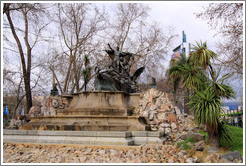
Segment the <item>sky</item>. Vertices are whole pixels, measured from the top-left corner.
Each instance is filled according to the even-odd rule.
[[[202,8],[208,6],[208,3],[202,2],[164,2],[162,3],[150,3],[148,4],[151,8],[150,16],[152,17],[157,21],[163,24],[163,26],[168,25],[170,25],[174,27],[179,36],[175,42],[176,46],[178,46],[182,41],[182,31],[184,30],[185,33],[187,38],[187,43],[195,44],[195,41],[207,41],[208,47],[213,50],[215,50],[216,49],[215,44],[218,39],[214,37],[215,32],[214,30],[210,28],[206,21],[205,21],[201,19],[195,17],[197,16],[193,13],[198,13],[205,10]]]
[[[184,45],[188,50],[188,43],[194,44],[198,41],[207,42],[208,48],[216,52],[216,43],[223,39],[218,36],[214,36],[217,32],[208,25],[206,20],[201,19],[196,17],[195,13],[199,13],[205,10],[205,8],[212,2],[198,1],[197,2],[191,1],[190,2],[184,1],[165,1],[145,2],[141,2],[147,4],[150,8],[149,16],[155,21],[157,21],[164,29],[166,26],[170,26],[174,27],[175,33],[179,35],[173,43],[173,49],[178,46],[182,43],[182,31],[184,31],[186,35],[187,41]],[[239,83],[237,79],[236,82],[232,82],[234,89],[237,93],[238,98],[234,100],[238,100],[243,94],[243,79]],[[171,58],[172,52],[172,48],[169,53],[170,55],[164,63],[167,68]],[[139,1],[136,3],[140,3]],[[122,2],[125,3],[127,2]]]
[[[164,29],[166,26],[170,26],[174,27],[175,32],[180,36],[174,43],[174,47],[178,46],[182,41],[182,31],[184,30],[186,34],[187,38],[187,43],[195,44],[195,41],[207,41],[208,47],[213,50],[216,50],[215,44],[218,39],[214,37],[215,31],[209,27],[206,21],[195,17],[197,16],[193,13],[198,13],[205,10],[202,8],[208,6],[209,2],[200,1],[196,2],[192,1],[191,2],[185,1],[157,1],[153,2],[147,1],[137,1],[137,3],[143,3],[149,6],[150,8],[149,16],[155,21],[157,21]],[[109,3],[105,6],[110,5]],[[126,3],[125,1],[121,3]]]
[[[173,44],[173,49],[182,43],[182,33],[183,29],[187,38],[187,43],[195,44],[195,41],[207,41],[208,48],[216,52],[216,44],[219,40],[219,38],[214,36],[216,33],[216,31],[212,29],[206,22],[208,21],[197,18],[194,13],[198,13],[204,11],[204,7],[208,6],[209,2],[200,1],[196,2],[192,1],[188,2],[189,1],[154,1],[156,2],[148,1],[137,1],[137,3],[146,3],[150,8],[149,14],[152,19],[158,22],[164,29],[166,26],[170,26],[174,27],[175,33],[179,35],[176,39]],[[164,62],[166,67],[169,62],[172,54],[172,50],[170,50],[170,57],[168,57],[166,62]],[[112,1],[108,2],[98,2],[100,1],[94,3],[100,3],[105,5],[107,3],[112,4]],[[244,84],[240,83],[239,87],[242,87]],[[126,1],[120,1],[123,3],[127,3]],[[49,1],[43,1],[45,3]],[[128,1],[128,3],[131,2],[133,1]],[[185,45],[188,47],[188,44]],[[63,2],[65,1],[61,1],[61,3]],[[78,3],[78,1],[75,2]]]
[[[157,21],[164,25],[163,26],[167,25],[171,25],[175,28],[175,32],[180,36],[174,41],[174,48],[182,43],[182,31],[186,33],[187,41],[186,48],[188,48],[188,43],[195,44],[195,42],[200,40],[204,42],[207,41],[208,48],[216,52],[216,44],[219,40],[223,40],[218,36],[214,36],[217,32],[213,29],[207,24],[207,20],[203,20],[197,17],[194,13],[198,13],[204,11],[204,7],[207,7],[209,3],[207,2],[200,1],[196,2],[162,2],[148,3],[148,6],[151,8],[150,15],[152,17]],[[239,96],[243,96],[243,79],[239,83],[237,79],[236,82],[232,82],[235,91],[237,91],[238,98],[234,100],[239,100]],[[169,58],[171,59],[171,53]]]
[[[140,2],[139,0],[135,3],[141,3],[145,4],[150,7],[150,11],[148,12],[150,21],[156,21],[163,29],[165,33],[165,27],[169,26],[173,27],[174,33],[179,36],[174,40],[173,44],[173,48],[171,48],[169,53],[170,55],[164,63],[167,68],[172,54],[172,50],[178,46],[182,43],[182,31],[184,31],[186,35],[187,39],[187,43],[184,43],[184,45],[188,50],[188,43],[194,44],[198,41],[203,41],[203,42],[207,41],[208,48],[216,52],[216,43],[219,39],[218,37],[214,37],[214,35],[217,32],[211,28],[207,23],[206,20],[198,19],[194,13],[198,13],[204,11],[204,7],[208,6],[209,2],[200,1],[196,2],[192,1],[191,2],[185,1],[145,1]],[[108,13],[114,8],[115,3],[107,2],[102,2],[102,6],[106,7]],[[131,1],[125,2],[126,1],[121,1],[117,3],[128,3]]]

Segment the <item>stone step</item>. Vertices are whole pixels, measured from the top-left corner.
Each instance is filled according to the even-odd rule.
[[[9,130],[3,129],[3,142],[8,143],[26,143],[49,144],[68,144],[91,145],[111,145],[124,146],[141,145],[146,144],[163,145],[164,141],[164,136],[165,136],[163,132],[143,131],[85,131],[52,131],[30,130]]]
[[[102,108],[98,109],[94,108],[68,108],[70,109],[66,109],[62,112],[58,112],[57,115],[104,115],[121,116],[126,116],[131,114],[132,112],[132,111],[127,109],[126,107],[126,109],[110,108]]]
[[[130,127],[128,126],[130,125],[123,125],[125,124],[120,125],[114,124],[116,125],[89,125],[91,124],[85,125],[71,125],[57,124],[47,123],[49,124],[40,123],[36,123],[34,124],[23,124],[20,129],[31,130],[53,130],[70,131],[128,131]]]
[[[20,130],[21,131],[15,130],[4,130],[3,133],[3,141],[7,143],[28,143],[49,144],[70,144],[91,145],[111,145],[126,146],[133,145],[134,142],[131,137],[131,133],[127,132],[91,132],[63,131],[50,131]]]
[[[83,115],[60,115],[58,116],[47,116],[33,117],[29,123],[26,123],[20,126],[20,130],[72,130],[95,131],[146,131],[150,130],[150,127],[146,124],[145,119],[144,117],[132,116],[109,116],[101,115],[103,116],[93,115],[87,115],[89,116]]]
[[[119,131],[51,131],[33,130],[14,130],[4,129],[3,131],[3,135],[28,135],[47,136],[65,136],[84,137],[114,137],[125,138],[132,137],[132,132],[128,131],[121,132]]]

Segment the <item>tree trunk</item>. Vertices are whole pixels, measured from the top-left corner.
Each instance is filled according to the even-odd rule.
[[[84,75],[84,90],[87,91],[87,79]]]
[[[210,133],[208,132],[209,143],[214,146],[219,147],[219,135],[214,133]]]
[[[70,48],[70,60],[68,69],[67,74],[65,80],[65,84],[63,88],[63,92],[67,92],[67,88],[70,74],[71,69],[73,61],[72,57],[73,59],[72,55],[72,51]]]
[[[24,37],[26,48],[27,46],[27,68],[26,77],[24,74],[24,79],[26,95],[27,105],[27,110],[29,113],[29,111],[32,106],[32,98],[30,82],[31,80],[30,81],[31,75],[31,49],[28,39],[28,25],[27,14],[22,8],[22,12],[25,20],[25,37]]]
[[[29,111],[32,106],[32,100],[31,89],[30,82],[30,78],[27,79],[26,77],[25,87],[26,95],[26,104],[28,114],[29,112]],[[25,76],[24,79],[25,81]]]
[[[30,86],[30,77],[31,61],[31,57],[29,57],[31,54],[31,50],[28,49],[28,68],[26,68],[26,64],[24,54],[21,43],[15,31],[15,28],[12,21],[9,11],[5,12],[13,35],[16,41],[19,51],[19,52],[21,59],[22,69],[24,81],[26,96],[26,107],[28,112],[32,105],[31,89]],[[27,24],[26,25],[27,27]]]
[[[219,147],[219,139],[218,128],[216,126],[212,126],[206,125],[206,130],[208,134],[209,143],[212,145],[217,146],[215,147]]]

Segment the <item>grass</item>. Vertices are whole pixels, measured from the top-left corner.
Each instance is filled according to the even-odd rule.
[[[230,151],[232,151],[236,150],[240,152],[243,157],[243,128],[233,126],[229,126],[228,124],[228,127],[231,132],[234,136],[235,140],[234,142],[229,142],[229,143],[225,141],[220,141],[220,146],[225,148],[229,148]],[[200,131],[200,134],[205,135],[205,141],[208,141],[208,134],[206,132]]]
[[[220,146],[223,147],[229,147],[230,149],[230,151],[232,151],[236,150],[240,152],[243,157],[243,128],[232,126],[228,126],[228,127],[231,131],[235,138],[235,141],[233,142],[229,142],[229,143],[224,141],[220,141]]]
[[[205,141],[208,141],[208,134],[205,132],[204,131],[200,131],[200,135],[201,134],[205,136]]]
[[[187,143],[189,142],[194,143],[197,141],[193,141],[195,140],[191,137],[189,138],[188,138],[182,142],[177,143],[178,148],[179,147],[183,147],[182,148],[182,149],[187,150],[187,149],[191,149],[191,148]],[[182,145],[183,145],[184,146],[182,146]]]

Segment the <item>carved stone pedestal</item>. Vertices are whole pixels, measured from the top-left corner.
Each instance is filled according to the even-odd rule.
[[[137,106],[140,96],[139,94],[129,94],[122,92],[99,91],[91,92],[83,92],[74,94],[70,96],[63,96],[62,102],[65,97],[68,105],[63,109],[57,108],[56,111],[56,115],[38,116],[32,117],[30,122],[20,126],[20,130],[61,130],[84,131],[146,131],[150,130],[150,128],[146,121],[145,117],[132,116],[132,112],[133,108]],[[49,109],[56,109],[51,107]]]

